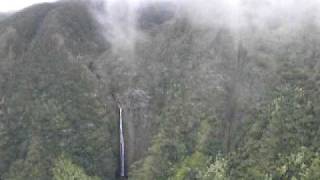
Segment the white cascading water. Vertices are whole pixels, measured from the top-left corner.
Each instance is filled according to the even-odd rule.
[[[123,177],[125,176],[125,148],[124,139],[123,126],[122,113],[122,109],[123,108],[119,107],[120,119],[120,123],[119,121],[120,125],[120,164],[121,162],[120,169],[121,167],[120,172],[120,176]]]

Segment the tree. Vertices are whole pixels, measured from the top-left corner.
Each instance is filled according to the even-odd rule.
[[[64,155],[61,155],[56,161],[53,170],[53,180],[100,180],[100,178],[96,177],[91,177],[87,175],[86,174],[82,168],[73,163],[72,162],[71,160]]]

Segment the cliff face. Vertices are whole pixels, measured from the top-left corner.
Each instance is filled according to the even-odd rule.
[[[289,153],[298,153],[300,146],[317,147],[319,140],[305,137],[318,137],[319,95],[319,25],[314,19],[318,15],[309,11],[308,16],[294,15],[286,16],[286,12],[269,13],[261,10],[271,8],[274,3],[243,1],[243,16],[235,22],[234,6],[227,10],[228,1],[201,1],[197,4],[187,0],[180,3],[168,1],[143,2],[140,6],[133,8],[126,3],[115,4],[116,8],[111,11],[102,3],[72,0],[36,5],[5,17],[0,22],[0,179],[21,180],[71,178],[69,173],[76,174],[78,179],[116,179],[119,165],[119,124],[118,103],[122,106],[130,178],[140,180],[167,179],[215,179],[220,176],[229,179],[260,179],[274,173],[274,169],[283,169],[284,163],[296,156]],[[284,158],[275,163],[272,158],[282,153]],[[278,12],[284,8],[273,8]],[[280,137],[291,137],[290,141]],[[280,128],[294,128],[289,131]],[[213,174],[220,171],[226,174]],[[294,129],[299,124],[299,131]],[[283,175],[275,175],[275,179]]]

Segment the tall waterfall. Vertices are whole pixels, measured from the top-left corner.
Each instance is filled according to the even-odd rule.
[[[123,126],[122,113],[122,109],[123,108],[119,107],[120,119],[119,124],[120,122],[120,132],[119,130],[120,134],[120,175],[121,177],[125,177],[125,146],[124,137]]]

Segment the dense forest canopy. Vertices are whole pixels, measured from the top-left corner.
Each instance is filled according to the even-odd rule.
[[[62,0],[57,2],[38,4],[11,14],[0,14],[0,180],[116,180],[119,169],[119,119],[117,104],[121,104],[124,112],[124,123],[129,179],[136,180],[320,180],[320,2],[316,0],[309,1],[291,0],[280,1],[272,0],[239,0],[235,1],[203,0],[134,0]]]

